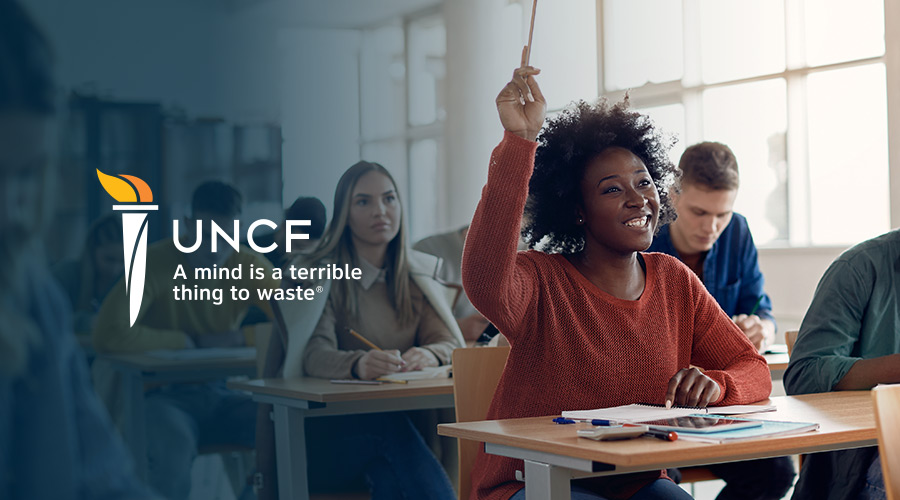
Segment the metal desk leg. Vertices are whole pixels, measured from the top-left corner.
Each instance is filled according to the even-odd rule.
[[[124,402],[123,437],[133,457],[136,472],[139,478],[146,481],[148,477],[148,463],[147,459],[145,414],[144,385],[140,372],[122,371],[122,401]]]
[[[570,472],[564,468],[528,460],[524,460],[526,488],[526,500],[571,500]]]
[[[275,433],[279,499],[308,500],[309,496],[308,485],[305,434],[305,419],[304,410],[275,404],[273,410]]]

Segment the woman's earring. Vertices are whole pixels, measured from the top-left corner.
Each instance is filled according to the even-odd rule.
[[[577,226],[578,225],[582,225],[584,222],[583,216],[579,215],[576,221]]]

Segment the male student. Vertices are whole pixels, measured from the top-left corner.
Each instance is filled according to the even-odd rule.
[[[771,314],[772,305],[763,288],[764,279],[758,265],[756,249],[746,219],[732,210],[739,188],[739,173],[736,159],[729,146],[714,142],[704,142],[687,147],[678,164],[682,174],[679,190],[671,194],[677,214],[677,221],[661,228],[648,251],[663,252],[677,257],[695,272],[725,312],[730,316],[758,349],[762,350],[774,340],[775,324]]]
[[[720,306],[735,322],[757,349],[762,351],[774,340],[775,324],[771,314],[772,305],[763,288],[763,277],[758,265],[757,252],[746,219],[732,210],[739,188],[738,164],[729,146],[714,142],[703,142],[686,148],[679,162],[681,173],[679,189],[671,195],[678,216],[674,222],[661,228],[648,251],[665,253],[677,257],[697,275]],[[728,483],[717,499],[779,499],[788,491],[795,475],[793,464],[787,456],[770,459],[715,465],[708,467]]]
[[[326,225],[326,210],[324,204],[316,197],[299,197],[284,212],[284,220],[277,230],[254,238],[255,243],[260,247],[264,248],[274,243],[279,246],[273,251],[265,254],[266,258],[275,266],[282,266],[290,260],[293,255],[313,249],[324,232]],[[293,240],[291,254],[287,254],[285,238],[288,220],[310,220],[310,226],[297,226],[293,229],[294,233],[304,233],[310,237],[306,240]]]
[[[820,280],[811,304],[803,320],[784,378],[785,389],[788,395],[847,390],[868,390],[880,383],[900,383],[900,262],[900,230],[895,230],[855,246],[835,260]],[[884,482],[877,447],[806,455],[794,495],[795,499],[830,499],[885,498]]]
[[[184,234],[178,236],[183,247],[191,247],[199,236],[203,240],[198,250],[184,254],[168,238],[148,248],[146,279],[142,307],[134,326],[129,326],[129,306],[124,280],[115,285],[100,308],[93,334],[94,345],[99,353],[242,346],[249,341],[238,328],[251,303],[271,315],[269,303],[258,299],[257,288],[278,288],[279,281],[272,279],[271,266],[266,259],[242,245],[237,253],[221,237],[217,243],[217,252],[211,252],[211,220],[230,234],[241,211],[242,197],[236,189],[224,183],[215,181],[202,184],[192,193],[192,217],[185,219]],[[146,408],[148,467],[150,485],[169,499],[186,499],[190,493],[191,467],[199,446],[219,444],[254,445],[256,406],[249,398],[226,388],[223,381],[213,383],[171,385],[152,389],[147,393]],[[195,279],[195,269],[242,267],[241,278]],[[187,289],[222,289],[222,296],[214,299],[202,300],[182,292],[182,284]],[[246,302],[232,299],[232,286],[250,290],[250,300]],[[262,278],[254,279],[250,266],[265,270]],[[200,234],[195,230],[198,219],[202,225]]]

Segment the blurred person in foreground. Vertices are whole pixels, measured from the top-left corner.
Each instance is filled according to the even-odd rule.
[[[50,67],[50,47],[29,17],[15,1],[1,0],[0,5],[0,189],[3,193],[0,208],[0,387],[0,485],[0,498],[8,500],[148,499],[153,497],[133,475],[132,463],[96,395],[92,391],[86,366],[71,331],[71,313],[63,292],[49,275],[38,236],[48,210],[47,173],[55,90]]]

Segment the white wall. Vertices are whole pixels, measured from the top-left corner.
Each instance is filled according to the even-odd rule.
[[[333,195],[334,189],[343,171],[359,159],[359,82],[358,60],[360,33],[354,30],[326,30],[304,29],[281,33],[281,50],[283,79],[285,83],[283,91],[284,112],[283,123],[283,163],[284,181],[283,198],[288,205],[299,195],[318,196],[326,206],[329,218],[332,214]]]
[[[505,0],[456,0],[443,3],[447,32],[447,116],[445,130],[446,170],[443,177],[443,185],[452,196],[448,197],[445,218],[450,228],[470,222],[487,176],[487,169],[491,151],[502,140],[503,130],[498,119],[494,99],[510,78],[520,59],[524,38],[522,31],[521,9]],[[520,16],[512,19],[511,12]]]
[[[759,249],[759,264],[765,279],[765,289],[773,301],[773,313],[778,324],[779,342],[783,344],[783,332],[798,329],[812,299],[816,286],[827,268],[847,247],[818,247],[808,248]]]

